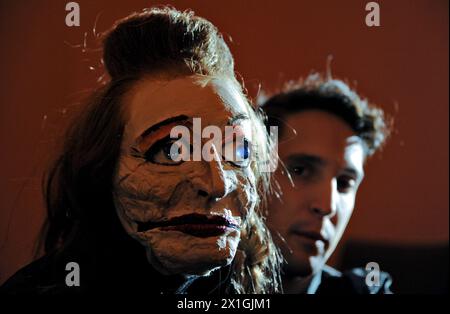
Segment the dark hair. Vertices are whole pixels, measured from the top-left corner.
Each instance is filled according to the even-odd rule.
[[[305,80],[301,80],[287,83],[282,92],[275,94],[266,100],[261,104],[267,115],[267,126],[278,126],[280,134],[285,129],[284,121],[289,114],[295,113],[308,110],[323,110],[339,117],[348,124],[357,135],[363,140],[366,145],[366,154],[371,155],[382,146],[389,134],[389,124],[387,123],[382,110],[369,103],[367,99],[361,99],[359,95],[341,80],[329,78],[323,79],[319,74],[315,73],[308,76]]]
[[[116,171],[125,123],[122,110],[122,100],[133,84],[146,75],[167,73],[171,76],[200,74],[211,76],[226,77],[232,80],[241,92],[242,87],[235,78],[233,59],[228,47],[215,26],[205,19],[195,16],[192,11],[180,12],[171,7],[146,9],[139,13],[134,13],[116,23],[103,37],[104,54],[103,59],[106,69],[110,76],[110,81],[94,93],[81,114],[75,118],[65,134],[62,152],[44,179],[44,192],[48,214],[45,226],[45,249],[46,253],[62,251],[80,238],[100,242],[117,229],[119,224],[113,201],[113,176]],[[281,258],[273,243],[259,211],[253,211],[246,223],[242,234],[240,246],[246,258],[234,262],[233,283],[238,292],[275,292],[280,288],[278,271]],[[264,181],[264,175],[259,175],[260,181]]]
[[[117,78],[132,76],[138,77],[144,74],[155,73],[162,70],[166,71],[171,68],[178,72],[185,70],[185,73],[210,75],[223,74],[234,76],[234,62],[228,47],[214,25],[201,17],[195,16],[192,11],[181,12],[167,7],[147,9],[140,13],[134,13],[123,19],[118,21],[106,35],[104,42],[104,51],[103,60],[108,72],[113,80]]]

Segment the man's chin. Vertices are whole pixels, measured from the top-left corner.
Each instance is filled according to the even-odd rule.
[[[284,271],[286,276],[294,277],[298,276],[299,277],[307,277],[317,273],[322,269],[324,264],[324,260],[323,256],[295,256],[285,259],[288,261],[284,267]]]

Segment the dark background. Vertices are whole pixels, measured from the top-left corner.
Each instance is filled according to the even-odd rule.
[[[371,159],[366,170],[367,175],[358,195],[355,212],[338,251],[333,257],[332,265],[350,266],[358,263],[363,266],[370,261],[379,262],[381,269],[393,272],[399,292],[435,292],[448,285],[448,214],[449,210],[448,185],[448,46],[448,0],[417,0],[377,1],[381,8],[381,26],[369,28],[365,24],[365,4],[370,1],[356,0],[336,1],[330,0],[266,1],[143,1],[131,0],[119,2],[78,0],[81,10],[81,27],[66,27],[65,21],[67,1],[4,1],[0,2],[0,66],[2,78],[0,86],[0,142],[2,149],[0,159],[0,283],[33,259],[34,242],[44,217],[44,211],[40,188],[42,172],[55,152],[55,145],[72,109],[79,107],[83,99],[98,85],[97,80],[103,73],[95,34],[104,31],[118,18],[145,7],[169,3],[179,9],[191,8],[199,15],[212,21],[226,37],[236,61],[236,69],[243,77],[250,96],[255,99],[260,84],[264,90],[276,90],[287,80],[307,75],[311,70],[326,71],[327,56],[333,55],[332,72],[334,76],[347,79],[362,94],[380,106],[395,119],[395,131],[384,151]]]

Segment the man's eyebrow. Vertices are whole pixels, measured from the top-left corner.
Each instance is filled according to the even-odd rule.
[[[164,120],[150,127],[143,132],[140,136],[141,137],[145,137],[156,131],[162,127],[169,124],[180,121],[184,121],[188,120],[188,117],[184,115],[179,115],[181,116],[172,117]]]
[[[241,113],[237,114],[237,115],[230,118],[228,124],[231,125],[232,125],[241,120],[248,120],[250,119],[249,116],[243,113]]]
[[[295,154],[290,156],[289,155],[287,162],[301,163],[302,162],[310,164],[313,164],[321,166],[325,165],[328,163],[324,159],[318,156],[309,154]]]

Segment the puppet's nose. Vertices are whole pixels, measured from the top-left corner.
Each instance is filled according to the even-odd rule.
[[[230,178],[231,173],[224,169],[222,157],[220,155],[214,147],[212,147],[214,154],[214,159],[208,162],[210,173],[210,179],[211,185],[209,188],[209,195],[211,198],[218,199],[224,198],[230,192],[232,188],[232,178]]]

